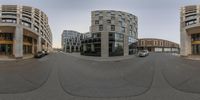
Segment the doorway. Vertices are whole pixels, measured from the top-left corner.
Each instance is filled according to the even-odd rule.
[[[200,55],[200,44],[196,44],[192,45],[192,53],[195,55]]]

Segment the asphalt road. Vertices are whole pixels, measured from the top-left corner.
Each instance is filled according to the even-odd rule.
[[[147,57],[139,58],[141,57],[134,57],[128,60],[112,61],[107,62],[105,61],[96,61],[86,60],[71,56],[66,54],[60,53],[55,53],[40,59],[33,59],[14,61],[4,62],[0,62],[0,100],[200,100],[200,61],[185,60],[179,57],[168,54],[151,54]]]

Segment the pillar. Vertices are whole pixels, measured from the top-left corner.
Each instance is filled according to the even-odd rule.
[[[64,44],[64,52],[67,52],[66,48],[66,44]]]
[[[86,44],[83,44],[83,51],[84,53],[87,49],[86,48]]]
[[[13,48],[13,54],[15,58],[22,58],[23,56],[23,31],[22,27],[21,27],[17,25],[15,31],[14,39]]]
[[[70,54],[72,51],[72,46],[70,44],[69,49]]]
[[[91,44],[91,51],[94,52],[95,51],[94,44]]]
[[[191,47],[191,36],[187,34],[186,30],[184,29],[182,29],[181,32],[181,39],[180,48],[181,46],[180,54],[183,56],[187,56],[191,54],[192,54],[191,50],[192,52]]]
[[[37,51],[41,51],[41,38],[42,37],[38,36],[37,43]]]
[[[32,54],[35,54],[35,42],[33,37],[32,40]]]
[[[129,54],[129,50],[128,39],[128,35],[125,35],[124,33],[124,47],[123,45],[124,51],[124,56],[130,55]]]
[[[109,55],[109,37],[108,32],[101,32],[101,57],[108,57]]]

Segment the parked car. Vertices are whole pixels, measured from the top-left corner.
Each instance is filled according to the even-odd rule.
[[[48,55],[49,53],[49,51],[45,51],[45,55]]]
[[[36,58],[40,58],[44,56],[43,52],[41,51],[37,52],[34,56]]]
[[[46,55],[44,50],[42,50],[42,54],[45,56]]]
[[[140,57],[144,57],[149,55],[149,54],[148,50],[142,50],[138,52],[138,56]]]

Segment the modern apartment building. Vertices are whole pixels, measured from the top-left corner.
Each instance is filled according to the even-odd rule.
[[[62,46],[62,50],[65,52],[70,52],[68,53],[75,52],[80,52],[81,42],[82,37],[83,39],[83,35],[80,33],[76,31],[70,30],[64,30],[62,34],[62,40],[61,44]]]
[[[91,37],[83,40],[82,42],[82,46],[83,50],[81,52],[82,55],[97,56],[105,57],[116,56],[123,56],[131,54],[134,54],[136,51],[136,47],[138,35],[138,20],[136,16],[129,13],[124,12],[120,11],[108,10],[98,10],[96,11],[92,11],[91,18],[91,28],[90,26]]]
[[[181,46],[180,44],[181,49],[180,53],[182,56],[195,55],[200,55],[200,5],[189,5],[187,6],[181,7],[180,18],[180,30],[181,42]]]
[[[51,50],[52,48],[52,35],[48,22],[48,18],[46,14],[42,11],[36,8],[31,7],[27,6],[11,5],[1,5],[0,8],[0,56],[8,56],[17,58],[21,58],[26,54],[34,54],[38,51],[45,50]]]
[[[149,38],[141,38],[143,39],[139,39],[138,44],[138,50],[148,50],[150,52],[164,52],[175,53],[179,53],[179,44],[169,41],[161,39]]]

